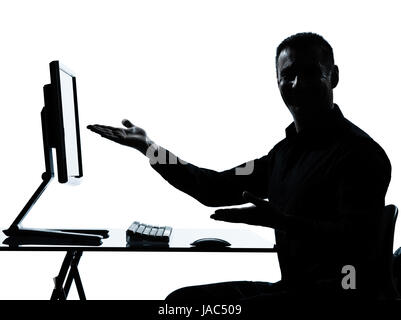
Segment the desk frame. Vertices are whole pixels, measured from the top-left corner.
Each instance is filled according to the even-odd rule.
[[[75,281],[76,286],[80,300],[86,300],[86,298],[83,287],[81,279],[79,274],[78,267],[79,262],[82,255],[82,250],[71,250],[67,252],[58,275],[54,278],[54,282],[55,286],[52,293],[50,300],[66,300],[73,281]],[[67,278],[65,283],[66,276]]]

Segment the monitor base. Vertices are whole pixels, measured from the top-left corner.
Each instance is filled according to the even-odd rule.
[[[102,239],[108,236],[107,234],[107,230],[68,230],[40,229],[15,227],[2,231],[9,237],[2,243],[10,245],[37,244],[60,245],[92,245],[97,246],[102,244]],[[90,233],[85,233],[82,231],[90,231]]]

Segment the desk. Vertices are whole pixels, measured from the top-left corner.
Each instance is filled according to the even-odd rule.
[[[0,231],[0,251],[65,251],[66,255],[62,264],[58,276],[54,277],[55,286],[51,296],[51,300],[63,300],[67,298],[72,282],[75,281],[79,296],[82,301],[86,299],[81,279],[78,270],[78,265],[83,252],[86,251],[100,251],[105,252],[110,251],[139,252],[143,251],[150,252],[276,252],[274,244],[252,232],[246,230],[224,229],[185,229],[173,228],[168,246],[128,246],[126,242],[125,230],[113,229],[109,231],[109,237],[103,240],[103,244],[99,246],[70,246],[48,245],[28,245],[12,246],[4,245],[3,242],[7,237]],[[211,237],[221,238],[231,243],[230,247],[212,249],[198,248],[191,247],[190,245],[195,239]]]

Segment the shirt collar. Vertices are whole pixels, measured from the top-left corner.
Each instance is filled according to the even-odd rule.
[[[286,138],[300,138],[305,136],[309,137],[313,136],[317,137],[320,135],[324,135],[328,133],[334,133],[339,126],[343,123],[344,117],[340,109],[336,103],[333,103],[334,107],[330,111],[328,116],[320,126],[313,128],[303,130],[298,134],[295,127],[295,123],[293,121],[285,130]]]

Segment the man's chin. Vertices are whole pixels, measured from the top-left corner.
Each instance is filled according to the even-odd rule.
[[[306,114],[310,113],[311,109],[310,105],[299,104],[291,106],[291,110],[292,110],[294,114],[299,115]]]
[[[316,113],[316,111],[320,109],[318,106],[320,104],[315,101],[306,101],[304,102],[295,103],[289,108],[296,114],[303,114],[308,115],[306,114]]]

